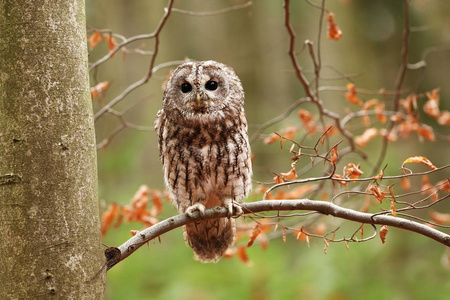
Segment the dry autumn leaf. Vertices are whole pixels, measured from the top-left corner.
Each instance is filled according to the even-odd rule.
[[[333,147],[330,152],[331,157],[330,158],[330,163],[334,165],[336,163],[338,156],[338,150],[337,145]]]
[[[380,238],[383,244],[386,242],[386,238],[388,231],[388,227],[385,225],[383,225],[380,229]]]
[[[370,184],[367,190],[374,195],[377,200],[378,200],[381,204],[386,194],[384,193],[386,192],[381,191],[378,186]]]
[[[94,86],[90,88],[91,98],[93,100],[103,95],[107,90],[110,84],[110,82],[106,81],[102,82],[101,82]]]
[[[432,170],[434,170],[438,168],[432,164],[430,160],[428,160],[428,158],[421,156],[413,156],[415,157],[410,157],[403,162],[402,165],[402,169],[405,169],[404,166],[407,163],[418,163],[423,164],[430,168]]]
[[[446,214],[437,212],[435,211],[431,211],[430,214],[430,218],[435,222],[438,224],[450,224],[450,214]]]
[[[439,89],[435,89],[430,92],[426,92],[426,95],[428,99],[428,101],[424,104],[423,109],[426,114],[434,118],[438,118],[439,117],[441,113],[439,107]]]
[[[116,203],[112,203],[104,213],[102,214],[101,235],[104,236],[111,225],[113,220],[118,214],[120,210],[120,206]]]
[[[376,137],[378,134],[378,130],[375,128],[367,128],[363,134],[354,138],[355,143],[359,145],[361,147],[365,147],[369,141]]]
[[[236,253],[238,258],[242,261],[245,265],[250,266],[252,265],[251,261],[250,261],[246,251],[246,247],[242,246],[239,246],[237,249]]]
[[[344,173],[351,179],[356,179],[360,177],[363,173],[360,169],[360,164],[356,165],[352,163],[349,163],[348,165],[344,167]]]
[[[331,12],[329,12],[327,17],[328,25],[328,39],[339,40],[342,36],[342,32],[340,28],[336,25],[334,18],[334,14]]]
[[[261,226],[260,224],[256,224],[252,230],[249,240],[247,244],[247,247],[251,247],[258,236],[261,234],[262,230]]]
[[[102,39],[102,34],[100,32],[96,31],[88,38],[89,47],[92,51],[95,48]]]
[[[405,190],[410,190],[411,186],[411,185],[410,181],[408,177],[405,177],[401,179],[400,183],[401,187]]]
[[[117,43],[113,36],[107,35],[105,38],[106,41],[108,46],[109,51],[113,51],[117,46]]]
[[[270,144],[274,143],[280,139],[280,136],[279,135],[275,133],[271,133],[270,135],[266,137],[263,141],[264,144]]]
[[[353,104],[358,105],[362,105],[363,103],[357,96],[357,91],[355,85],[351,83],[346,84],[347,92],[345,95],[348,101]]]

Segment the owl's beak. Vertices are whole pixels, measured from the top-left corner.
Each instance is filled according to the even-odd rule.
[[[199,93],[197,91],[196,97],[197,105],[200,106],[201,98]]]

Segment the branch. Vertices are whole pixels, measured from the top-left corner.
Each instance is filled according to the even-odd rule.
[[[298,200],[267,200],[249,203],[240,203],[245,215],[250,215],[258,212],[303,210],[314,211],[326,215],[330,215],[335,217],[365,224],[373,224],[386,225],[414,232],[428,237],[442,244],[450,247],[450,235],[442,232],[420,223],[408,219],[384,215],[364,213],[341,207],[330,202],[302,199]],[[162,221],[138,233],[116,249],[115,247],[108,248],[105,252],[107,259],[107,270],[126,258],[143,245],[165,233],[174,229],[190,223],[202,220],[227,217],[228,212],[226,208],[217,206],[206,210],[205,214],[202,218],[198,211],[194,212],[194,217],[190,217],[185,214],[181,214]]]
[[[212,16],[222,14],[229,12],[246,8],[252,5],[252,1],[249,1],[243,4],[233,6],[226,8],[213,11],[199,12],[188,11],[175,8],[172,9],[172,11],[178,13],[193,16]]]

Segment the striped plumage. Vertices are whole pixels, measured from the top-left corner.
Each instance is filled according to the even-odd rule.
[[[159,139],[160,157],[163,165],[165,182],[173,202],[181,213],[191,213],[196,210],[218,206],[224,206],[231,212],[233,208],[239,210],[238,202],[247,196],[251,188],[251,163],[246,120],[244,110],[244,93],[239,79],[231,68],[214,61],[191,62],[180,65],[170,76],[164,94],[163,107],[158,113],[155,126]],[[194,250],[197,259],[203,262],[216,262],[222,257],[226,249],[234,244],[235,236],[234,218],[221,218],[188,224],[184,229],[185,242]]]

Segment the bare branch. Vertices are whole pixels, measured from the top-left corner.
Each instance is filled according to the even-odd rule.
[[[249,7],[253,4],[252,1],[249,1],[243,4],[233,6],[226,8],[213,11],[199,12],[188,11],[175,8],[172,9],[172,11],[178,13],[193,16],[210,16],[217,15],[237,10],[243,9]]]

